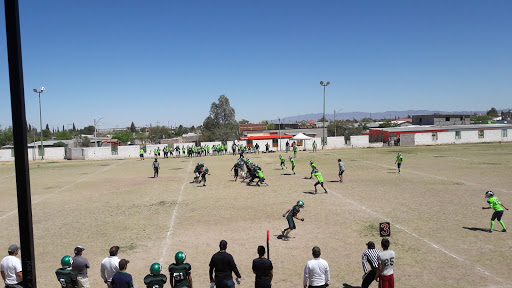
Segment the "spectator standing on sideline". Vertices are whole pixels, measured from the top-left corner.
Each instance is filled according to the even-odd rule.
[[[111,286],[110,283],[114,274],[119,271],[119,262],[120,260],[117,255],[119,250],[119,246],[112,246],[109,250],[109,254],[110,256],[105,258],[102,262],[101,264],[100,273],[101,277],[108,288],[112,287]]]
[[[298,146],[295,142],[295,145],[293,146],[294,158],[298,157],[297,156]]]
[[[185,253],[180,251],[175,254],[175,263],[169,265],[168,269],[170,276],[170,283],[172,288],[176,287],[177,288],[192,288],[191,264],[185,263],[186,257]]]
[[[257,249],[257,254],[258,252],[259,257],[253,260],[252,269],[255,275],[255,288],[271,288],[271,284],[273,277],[273,267],[272,262],[264,257],[266,251],[264,246],[260,245]]]
[[[160,169],[158,160],[156,157],[154,162],[153,162],[152,166],[154,170],[154,175],[153,179],[154,178],[158,177],[159,169]]]
[[[311,288],[327,288],[330,284],[330,275],[328,263],[324,260],[320,258],[321,252],[319,247],[315,246],[312,250],[313,259],[308,261],[305,267],[304,271],[303,284],[304,288],[308,287]]]
[[[119,271],[114,274],[112,278],[112,282],[111,283],[113,288],[134,288],[133,281],[131,274],[127,273],[126,271],[129,261],[125,259],[121,259],[119,262]]]
[[[265,145],[266,149],[266,153],[269,153],[269,146],[268,141]]]
[[[339,180],[341,184],[343,181],[343,174],[345,170],[345,166],[341,159],[338,159],[339,171]]]
[[[256,143],[254,147],[255,147],[255,150],[258,155],[259,155],[259,149],[260,147],[258,143]]]
[[[316,152],[317,150],[317,144],[315,139],[312,145],[313,147],[313,152]]]
[[[233,280],[232,273],[234,272],[237,278],[236,279],[237,283],[240,284],[241,276],[238,270],[232,255],[226,252],[227,246],[227,241],[221,240],[219,245],[220,251],[213,255],[209,264],[209,274],[210,282],[215,284],[216,288],[234,288],[235,286]],[[215,270],[215,277],[213,277],[213,273]]]
[[[139,151],[139,155],[141,160],[145,160],[144,157],[144,149],[143,151],[142,146]]]
[[[377,272],[378,264],[377,259],[378,255],[381,251],[375,248],[374,242],[370,241],[366,243],[367,249],[363,252],[362,257],[362,264],[364,272],[363,279],[361,286],[361,288],[368,288],[375,278]],[[371,269],[370,271],[367,270],[366,261],[370,265]]]
[[[78,288],[90,288],[88,276],[87,271],[90,267],[90,265],[87,259],[83,257],[82,258],[82,254],[85,249],[81,246],[77,246],[74,250],[75,255],[72,259],[73,261],[72,266],[72,270],[76,271],[77,273]]]
[[[377,258],[378,263],[378,267],[375,279],[379,284],[379,288],[394,288],[394,272],[395,252],[391,250],[388,250],[390,243],[389,239],[383,238],[381,241],[381,246],[384,251],[380,252]]]
[[[290,145],[288,139],[286,143],[286,148],[285,149],[286,153],[288,153]]]
[[[58,280],[61,285],[61,287],[71,288],[75,288],[78,286],[77,279],[77,272],[72,270],[71,266],[72,266],[73,261],[71,257],[72,256],[66,255],[61,260],[61,264],[62,268],[57,269],[55,273]]]
[[[8,249],[8,256],[4,257],[1,262],[0,267],[1,275],[5,283],[5,287],[22,288],[23,282],[22,267],[21,260],[16,257],[19,252],[19,248],[16,244],[11,244]]]
[[[162,271],[161,265],[158,263],[153,263],[150,267],[150,274],[146,275],[144,278],[144,284],[145,284],[147,288],[163,288],[165,284],[167,281],[167,276],[163,274],[161,274],[161,269]],[[171,286],[172,288],[172,283]]]

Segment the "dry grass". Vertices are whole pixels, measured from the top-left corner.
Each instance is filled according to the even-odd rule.
[[[395,276],[397,287],[511,287],[511,233],[486,233],[479,229],[488,229],[491,211],[480,209],[485,205],[484,192],[492,189],[507,207],[512,207],[511,176],[512,144],[491,144],[398,148],[334,150],[298,153],[296,175],[286,175],[289,171],[279,169],[278,154],[248,156],[262,167],[270,187],[249,187],[232,181],[230,170],[236,158],[228,155],[195,159],[162,159],[160,178],[152,179],[151,160],[80,161],[51,163],[31,162],[31,178],[36,256],[38,283],[40,287],[53,287],[57,285],[54,273],[63,255],[71,254],[77,244],[85,247],[84,255],[92,265],[89,274],[92,287],[103,287],[98,270],[111,245],[121,245],[120,257],[130,259],[128,271],[133,275],[136,287],[143,287],[142,280],[151,263],[160,261],[165,268],[173,261],[173,256],[179,249],[187,253],[187,261],[192,265],[195,287],[208,286],[208,263],[222,238],[228,241],[228,251],[233,255],[243,277],[242,286],[253,287],[252,259],[256,257],[256,246],[265,244],[267,229],[271,232],[270,257],[274,265],[274,288],[301,287],[303,266],[311,256],[311,249],[315,244],[322,248],[322,257],[330,263],[332,287],[359,287],[362,278],[361,255],[368,240],[379,242],[378,223],[386,220],[392,222],[391,248],[396,252]],[[0,230],[2,234],[0,248],[19,241],[16,207],[14,164],[0,164]],[[298,200],[305,201],[305,209],[299,214],[306,222],[298,222],[291,241],[286,242],[276,239],[287,222],[280,216]],[[324,177],[329,194],[312,195],[314,180],[304,179],[310,172],[308,162],[314,160]],[[190,183],[194,166],[197,161],[205,162],[211,171],[206,188]],[[342,158],[346,166],[345,183],[329,182],[337,179],[337,158]],[[398,150],[404,155],[403,173],[399,176],[393,163]],[[504,222],[512,228],[511,211],[504,213]],[[502,227],[496,222],[495,230]]]

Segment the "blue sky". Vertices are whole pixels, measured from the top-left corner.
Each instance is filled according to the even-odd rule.
[[[77,127],[92,125],[94,120],[102,117],[99,128],[129,126],[132,120],[137,126],[151,123],[199,125],[208,114],[211,103],[224,93],[230,100],[238,120],[247,119],[254,122],[281,117],[322,112],[323,90],[319,84],[320,80],[332,82],[327,89],[326,110],[342,109],[346,112],[382,112],[388,110],[426,109],[433,110],[486,110],[493,106],[499,109],[512,106],[512,1],[448,0],[408,1],[221,1],[82,1],[20,0],[20,11],[27,121],[39,127],[38,97],[31,89],[43,86],[47,89],[42,95],[43,123],[55,127],[75,123]],[[0,126],[11,126],[10,99],[5,32],[4,8],[2,4],[0,19]]]

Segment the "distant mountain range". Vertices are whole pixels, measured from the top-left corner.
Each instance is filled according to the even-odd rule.
[[[354,119],[359,120],[364,118],[381,119],[386,119],[405,118],[409,115],[418,115],[439,113],[440,114],[471,114],[471,115],[475,113],[480,114],[484,114],[488,111],[461,111],[419,110],[407,110],[403,111],[391,111],[371,113],[369,112],[350,112],[336,113],[336,119],[339,120]],[[313,120],[317,121],[323,117],[323,113],[313,113],[311,114],[299,115],[295,116],[285,117],[281,119],[281,123],[294,123],[306,120],[306,121]],[[326,114],[326,119],[330,120],[334,120],[334,114]],[[508,108],[506,109],[498,109],[497,108],[498,112],[512,110],[512,108]],[[276,123],[280,122],[276,119],[268,121],[271,123]]]

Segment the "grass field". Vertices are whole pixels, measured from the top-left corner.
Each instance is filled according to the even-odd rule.
[[[270,257],[274,266],[273,288],[301,287],[304,264],[311,258],[311,248],[316,245],[322,249],[322,257],[329,262],[331,274],[331,287],[359,287],[362,275],[361,258],[366,242],[372,240],[379,246],[378,222],[391,221],[391,249],[396,252],[395,271],[396,287],[512,287],[511,231],[503,234],[497,221],[494,234],[488,233],[492,211],[480,209],[486,205],[484,192],[492,189],[506,207],[512,208],[512,144],[491,144],[334,150],[316,152],[300,151],[297,160],[297,175],[287,175],[290,171],[279,169],[278,153],[247,156],[260,165],[270,187],[250,187],[234,182],[230,170],[236,159],[232,156],[211,156],[199,158],[161,159],[160,178],[152,179],[151,159],[137,160],[33,162],[30,169],[33,210],[37,279],[39,287],[59,287],[54,272],[60,265],[60,258],[67,254],[72,255],[74,246],[85,246],[84,255],[92,265],[89,274],[92,287],[104,287],[99,274],[100,264],[112,244],[121,246],[119,256],[130,260],[127,271],[133,275],[136,287],[143,287],[143,278],[149,271],[150,263],[160,262],[168,275],[167,266],[174,261],[174,254],[182,249],[192,267],[194,287],[208,287],[208,261],[217,250],[219,241],[225,239],[242,275],[242,287],[254,287],[254,276],[251,269],[252,259],[257,258],[256,247],[266,243],[266,231],[270,230]],[[10,244],[19,243],[14,170],[13,163],[0,164],[0,251],[5,252]],[[305,201],[305,207],[298,216],[305,218],[290,235],[292,239],[287,242],[276,239],[287,223],[281,215],[299,200]],[[314,180],[304,179],[311,172],[308,163],[312,158],[322,173],[329,193],[312,194]],[[206,188],[190,183],[196,162],[204,162],[210,171]],[[345,183],[331,182],[337,179],[337,158],[342,158],[346,166]],[[394,162],[397,151],[404,156],[402,174],[398,176]],[[502,220],[512,229],[512,211],[506,211]]]

